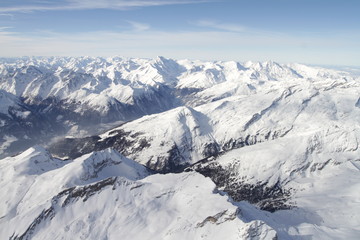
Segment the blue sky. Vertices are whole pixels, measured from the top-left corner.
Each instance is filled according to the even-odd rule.
[[[225,0],[221,1],[211,0],[150,0],[146,1],[142,0],[59,0],[55,1],[37,0],[0,0],[0,56],[85,56],[96,56],[155,57],[159,55],[179,59],[183,58],[209,60],[234,60],[241,61],[252,60],[257,61],[272,60],[285,63],[290,62],[298,62],[312,64],[343,65],[360,66],[360,0]]]

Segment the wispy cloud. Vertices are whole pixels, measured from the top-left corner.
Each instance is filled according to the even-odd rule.
[[[146,7],[168,5],[186,4],[190,4],[203,3],[208,1],[206,0],[186,0],[182,1],[178,0],[100,0],[64,0],[66,1],[48,2],[28,1],[28,5],[21,5],[15,4],[11,6],[4,7],[0,7],[0,12],[4,13],[17,12],[49,11],[58,10],[75,10],[98,9],[115,9],[124,10],[133,8],[138,7]]]
[[[4,31],[12,28],[13,27],[5,26],[4,27],[0,27],[0,32],[4,32]]]
[[[246,30],[247,29],[243,26],[238,24],[227,23],[219,22],[211,20],[200,20],[196,22],[195,21],[195,25],[202,27],[210,28],[220,30],[232,32],[242,32]]]
[[[140,7],[157,6],[164,5],[183,4],[187,4],[200,2],[204,2],[205,1],[187,0],[183,1],[177,0],[105,0],[101,1],[95,0],[67,0],[67,1],[70,5],[71,6],[78,8],[92,8],[90,9],[106,8],[123,9],[135,7]]]
[[[133,31],[139,31],[137,32],[145,31],[150,29],[150,25],[143,23],[136,22],[132,21],[127,21],[131,26]]]
[[[5,13],[0,13],[0,17],[8,17],[12,19],[13,20],[14,19],[14,15],[13,14]]]
[[[137,28],[132,25],[134,30],[138,29],[140,31],[124,31],[120,32],[112,31],[83,32],[73,33],[62,33],[47,31],[35,32],[30,35],[13,32],[7,29],[0,30],[0,51],[2,56],[20,56],[25,55],[40,56],[81,56],[85,55],[98,56],[106,56],[121,55],[127,57],[154,57],[161,55],[176,58],[193,58],[208,60],[266,60],[270,59],[281,62],[294,62],[359,65],[360,44],[356,41],[350,40],[346,42],[346,49],[341,45],[343,40],[336,37],[330,39],[320,36],[314,37],[263,32],[253,33],[249,32],[209,31],[196,32],[190,31],[156,31],[140,24]],[[338,49],[338,51],[329,51],[329,49]],[[350,39],[359,39],[354,36]]]

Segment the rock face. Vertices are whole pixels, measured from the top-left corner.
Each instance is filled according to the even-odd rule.
[[[46,150],[40,147],[32,148],[17,156],[6,158],[0,161],[0,170],[3,175],[1,188],[10,193],[2,205],[1,224],[14,223],[24,218],[20,228],[7,227],[2,236],[17,238],[43,238],[47,236],[76,236],[84,238],[97,239],[107,236],[122,236],[126,239],[140,238],[175,239],[180,237],[214,239],[224,238],[237,239],[289,239],[309,237],[318,238],[356,238],[360,233],[358,223],[360,210],[356,203],[359,197],[360,115],[359,101],[360,79],[350,73],[295,64],[283,65],[272,62],[256,63],[178,61],[160,57],[156,59],[47,58],[19,59],[13,62],[3,62],[0,68],[0,106],[1,155],[5,156],[38,141],[35,136],[47,143]],[[79,221],[71,221],[81,208],[86,210],[78,216]],[[101,204],[108,204],[114,211],[108,213]],[[160,223],[151,216],[157,214],[164,216]],[[68,136],[49,141],[60,133]],[[90,219],[103,219],[100,225]],[[344,214],[340,219],[334,209]]]

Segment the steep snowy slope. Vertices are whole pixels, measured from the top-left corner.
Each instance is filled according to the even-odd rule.
[[[28,150],[16,157],[4,159],[0,165],[1,177],[1,189],[9,194],[2,197],[2,204],[0,223],[0,233],[1,239],[104,239],[181,239],[185,237],[191,239],[217,239],[224,237],[231,239],[251,239],[255,235],[262,239],[273,239],[277,235],[275,230],[258,220],[249,221],[241,216],[239,208],[228,201],[227,197],[215,192],[215,185],[208,179],[196,173],[189,173],[147,176],[148,172],[143,167],[111,150],[93,153],[71,161],[64,162],[51,158],[44,149],[37,147]]]
[[[27,150],[18,156],[6,158],[0,161],[0,188],[8,194],[2,195],[0,214],[0,220],[2,236],[7,236],[20,227],[26,227],[32,221],[33,217],[41,213],[41,209],[47,201],[60,192],[66,189],[100,181],[115,176],[122,176],[132,180],[140,179],[148,175],[149,171],[144,167],[124,157],[115,151],[111,150],[106,150],[85,155],[77,159],[70,161],[63,161],[52,158],[48,152],[41,147],[37,146]],[[26,225],[19,225],[20,219],[24,218],[21,222]],[[5,239],[5,237],[0,238]]]
[[[2,239],[84,239],[181,239],[185,237],[191,239],[302,239],[309,237],[316,239],[337,239],[341,238],[356,239],[360,231],[358,223],[359,177],[359,164],[355,161],[349,161],[345,164],[327,165],[320,171],[309,171],[301,178],[295,179],[289,183],[292,188],[298,190],[292,199],[297,208],[269,213],[257,209],[246,202],[234,202],[220,192],[210,180],[195,172],[146,176],[150,174],[143,167],[111,150],[93,153],[74,160],[62,161],[52,158],[41,146],[28,150],[16,157],[4,159],[0,164],[1,178],[1,189],[9,193],[3,196],[0,223],[0,235]],[[224,155],[220,162],[231,159]]]
[[[6,204],[1,204],[1,217],[5,222],[7,218],[12,216],[21,209],[26,209],[33,205],[37,205],[42,199],[46,199],[63,190],[75,186],[90,183],[114,176],[123,176],[132,180],[144,177],[150,173],[142,166],[124,157],[115,151],[111,150],[106,150],[85,155],[77,159],[70,161],[63,161],[52,158],[50,154],[41,147],[37,146],[27,150],[18,156],[6,158],[0,161],[1,181],[1,189],[9,194],[2,197],[2,201]]]
[[[261,218],[285,238],[311,236],[317,238],[325,238],[336,239],[346,235],[351,239],[359,234],[357,208],[359,184],[358,185],[359,171],[360,109],[358,105],[360,90],[359,82],[355,79],[343,78],[332,80],[331,76],[341,73],[329,71],[325,78],[316,70],[310,74],[308,69],[309,78],[294,78],[264,81],[260,87],[248,93],[236,95],[205,103],[195,108],[181,107],[160,114],[150,115],[128,123],[98,136],[86,139],[66,139],[50,148],[52,152],[62,157],[79,155],[108,147],[113,147],[138,162],[158,171],[169,172],[194,170],[212,179],[220,189],[226,192],[236,201],[245,200],[261,208],[275,213],[269,217]],[[333,209],[338,209],[346,220],[328,215]],[[339,201],[344,201],[342,207],[338,206]],[[317,201],[327,201],[326,206]],[[336,185],[330,183],[336,180]],[[65,146],[68,150],[62,151]]]
[[[101,130],[100,124],[112,124],[116,122],[132,120],[148,114],[162,112],[180,106],[193,107],[212,102],[232,96],[251,96],[260,92],[270,91],[273,86],[283,92],[287,86],[291,88],[289,82],[305,82],[315,84],[324,81],[328,84],[340,84],[354,80],[350,73],[320,68],[309,67],[298,64],[283,65],[272,62],[257,63],[247,62],[243,64],[231,61],[227,62],[208,62],[184,60],[174,60],[161,57],[154,59],[97,58],[85,57],[74,58],[58,57],[50,58],[34,58],[0,59],[0,90],[18,100],[21,105],[26,106],[27,110],[19,111],[21,116],[11,118],[11,122],[23,125],[24,120],[30,122],[34,131],[27,133],[28,143],[23,138],[21,144],[15,142],[11,144],[4,137],[2,141],[13,146],[11,151],[7,151],[1,156],[7,156],[26,149],[29,144],[45,138],[44,134],[40,137],[35,132],[47,132],[48,137],[45,141],[58,135],[82,135],[99,133],[93,128]],[[8,112],[12,105],[7,97],[0,105],[1,112]],[[0,127],[4,136],[12,137],[9,129]],[[10,128],[17,133],[25,131],[15,125]],[[41,119],[46,119],[46,123],[36,125]],[[15,136],[11,138],[19,140],[20,136]]]
[[[360,110],[357,106],[360,89],[359,82],[342,80],[330,82],[323,80],[291,79],[287,81],[273,81],[265,83],[263,87],[252,94],[229,97],[193,108],[189,107],[180,107],[164,113],[146,116],[123,125],[99,136],[85,139],[66,139],[53,145],[50,149],[53,153],[62,158],[67,157],[72,158],[96,150],[113,147],[127,156],[155,170],[164,171],[174,171],[174,168],[189,165],[207,157],[214,156],[222,152],[262,142],[270,141],[286,137],[295,137],[306,143],[305,149],[311,144],[308,139],[317,139],[319,134],[329,136],[324,145],[330,152],[352,150],[357,152],[357,140],[359,136],[359,130]],[[347,142],[333,142],[338,139],[342,139]]]

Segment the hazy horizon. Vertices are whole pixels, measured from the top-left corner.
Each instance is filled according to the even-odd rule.
[[[262,61],[271,60],[282,63],[296,62],[315,65],[360,66],[360,44],[358,40],[360,35],[360,17],[357,13],[360,3],[355,1],[323,0],[314,2],[309,0],[295,1],[273,0],[237,1],[233,0],[217,1],[197,1],[193,0],[183,1],[170,0],[126,1],[63,0],[55,2],[45,1],[7,1],[0,5],[0,46],[1,56],[8,57],[31,56],[96,56],[107,57],[116,55],[126,57],[153,58],[157,56],[179,59],[194,59],[207,60]]]

